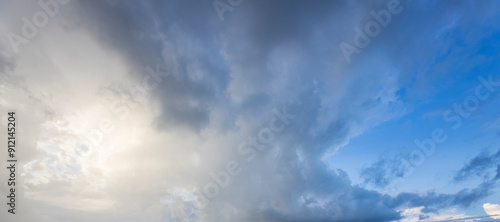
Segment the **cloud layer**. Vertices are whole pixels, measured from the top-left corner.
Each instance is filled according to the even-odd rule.
[[[364,186],[371,183],[377,188],[386,187],[393,180],[408,175],[397,161],[385,157],[360,172],[365,184],[355,184],[344,170],[330,167],[323,159],[343,149],[353,139],[382,124],[399,119],[412,112],[412,102],[432,96],[421,87],[449,77],[445,74],[432,76],[434,69],[471,68],[477,61],[448,41],[458,39],[473,48],[490,35],[480,31],[486,27],[498,33],[500,27],[486,22],[497,19],[497,2],[400,2],[403,12],[393,16],[390,24],[348,63],[339,47],[341,42],[354,40],[355,28],[375,19],[369,13],[387,9],[387,2],[318,1],[314,3],[302,1],[244,1],[226,13],[222,22],[211,1],[97,1],[72,1],[60,6],[59,13],[26,44],[21,45],[17,54],[8,50],[0,56],[0,111],[15,109],[21,115],[25,125],[20,155],[23,159],[23,199],[27,204],[17,221],[354,221],[392,221],[406,219],[408,210],[417,208],[422,220],[445,209],[466,208],[493,194],[497,186],[498,172],[475,187],[448,193],[430,191],[423,193],[401,192],[394,195]],[[491,154],[484,153],[472,159],[453,177],[456,182],[468,179],[471,175],[484,176],[484,170],[495,168],[499,153]],[[35,4],[3,3],[9,6],[0,11],[21,11],[23,15],[30,16],[41,8]],[[18,32],[23,24],[9,14],[1,16],[1,32]],[[241,172],[227,177],[227,184],[217,179],[230,163],[236,163]],[[3,41],[1,48],[12,48],[8,41]],[[436,62],[446,54],[449,59],[442,63]],[[283,112],[294,116],[283,121]],[[493,211],[490,205],[485,206],[488,214]],[[9,218],[2,212],[0,218]]]

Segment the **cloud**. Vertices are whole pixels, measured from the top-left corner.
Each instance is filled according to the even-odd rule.
[[[496,167],[498,162],[500,158],[500,149],[495,153],[490,153],[485,151],[479,154],[475,157],[470,160],[466,165],[457,172],[453,178],[453,182],[461,182],[473,176],[481,177],[485,177],[489,175],[491,170]]]
[[[472,189],[465,188],[453,194],[442,194],[436,193],[432,191],[428,192],[424,195],[420,195],[413,193],[399,193],[394,199],[393,205],[399,205],[397,206],[408,203],[412,207],[416,207],[423,206],[422,211],[426,213],[432,212],[434,213],[438,213],[440,209],[444,209],[449,207],[458,206],[466,208],[486,197],[493,194],[493,190],[499,185],[496,178],[489,181],[484,182],[480,184],[476,187]]]
[[[421,195],[414,193],[403,192],[398,194],[393,200],[392,204],[395,206],[402,206],[408,203],[410,207],[418,207],[423,206],[422,212],[429,213],[431,212],[438,213],[440,209],[443,209],[455,206],[459,206],[466,208],[486,197],[494,193],[494,189],[498,186],[498,180],[500,177],[500,167],[498,165],[495,176],[488,178],[476,187],[471,189],[467,188],[461,190],[456,193],[450,194],[442,194],[430,191],[425,194]],[[364,182],[372,184],[377,187],[384,187],[391,183],[395,179],[400,178],[404,178],[406,173],[410,172],[411,168],[404,168],[404,165],[397,161],[391,161],[391,159],[384,158],[371,165],[370,167],[363,169],[361,175],[364,179]],[[477,162],[478,157],[474,157],[470,162]],[[464,168],[469,169],[470,164],[467,164]],[[398,160],[397,158],[393,160]]]
[[[323,162],[323,157],[345,147],[351,139],[385,122],[399,118],[412,110],[399,93],[408,79],[410,61],[443,56],[433,54],[435,38],[445,38],[448,29],[490,19],[491,10],[481,13],[465,13],[457,7],[440,14],[448,5],[444,3],[432,3],[428,14],[420,15],[420,10],[407,8],[408,15],[401,15],[348,67],[338,47],[339,42],[352,38],[352,26],[369,17],[369,11],[385,7],[385,1],[367,3],[321,1],[314,4],[303,1],[245,1],[221,23],[210,1],[188,1],[162,2],[76,1],[67,5],[59,18],[52,23],[15,58],[0,57],[0,67],[19,73],[7,82],[1,82],[2,112],[16,105],[29,124],[23,155],[26,161],[24,182],[26,199],[32,199],[32,210],[39,208],[47,220],[114,221],[340,221],[390,221],[404,218],[401,209],[407,207],[422,207],[422,213],[437,212],[443,208],[458,206],[467,207],[490,194],[497,180],[490,180],[473,189],[465,189],[453,194],[428,193],[424,195],[401,193],[394,197],[352,183],[344,170],[328,168]],[[262,127],[275,110],[290,99],[302,103],[289,108],[298,117],[250,162],[236,148]],[[242,164],[242,174],[236,177],[203,210],[195,207],[204,185],[214,180],[208,174],[221,170],[230,159]],[[365,182],[381,187],[406,174],[387,159],[382,159],[364,172]],[[142,85],[148,68],[157,66],[168,73],[154,90],[148,90],[142,102],[133,97],[133,88]],[[412,91],[418,94],[418,86],[427,82],[424,74],[431,64],[418,64],[420,76]],[[103,120],[109,120],[116,130],[109,133],[99,132]],[[486,3],[475,3],[476,10],[491,9]],[[416,32],[414,27],[429,27],[426,31]],[[438,49],[444,52],[453,46],[447,45]],[[460,22],[448,23],[457,17]],[[66,194],[59,198],[52,198],[61,193]]]
[[[468,188],[462,189],[455,193],[447,194],[430,191],[424,194],[420,194],[408,192],[399,193],[391,200],[390,204],[393,208],[407,206],[411,208],[422,207],[420,211],[427,214],[432,213],[437,214],[444,209],[452,207],[457,207],[467,208],[487,197],[494,194],[494,190],[498,187],[498,179],[500,179],[500,164],[496,169],[494,177],[485,177],[483,182],[473,189]],[[401,158],[382,158],[370,166],[363,169],[360,176],[364,179],[364,183],[373,185],[379,188],[384,188],[396,179],[403,178],[414,169],[405,167],[407,165],[401,163]],[[458,172],[464,173],[465,171],[474,172],[479,169],[485,170],[485,165],[490,169],[492,164],[496,164],[496,161],[490,162],[498,154],[487,154],[483,153],[473,158]]]
[[[484,203],[483,206],[484,211],[494,219],[500,219],[500,205],[498,204]]]
[[[482,222],[482,221],[486,222],[499,221],[497,220],[493,220],[488,216],[471,216],[464,213],[459,210],[460,209],[453,208],[441,211],[439,214],[425,213],[422,212],[423,207],[417,207],[413,208],[409,208],[404,210],[402,214],[406,217],[400,221],[402,222],[406,222],[429,221],[441,221],[439,222],[448,221],[460,221],[462,222],[467,221]]]
[[[363,183],[372,185],[378,188],[384,188],[396,181],[407,177],[413,173],[414,167],[406,159],[404,154],[400,154],[399,156],[393,157],[386,157],[388,156],[380,157],[377,161],[361,169],[360,177],[363,179]],[[470,159],[468,163],[455,173],[452,181],[456,183],[464,181],[474,176],[481,177],[486,180],[491,176],[492,171],[496,170],[497,164],[500,157],[500,150],[495,153],[490,153],[485,151]]]
[[[403,158],[399,157],[392,158],[388,157],[381,157],[378,161],[366,167],[361,170],[360,176],[363,180],[363,184],[370,184],[378,188],[384,188],[386,187],[396,180],[405,178],[411,174],[413,170],[413,166],[409,165],[408,161]]]
[[[322,58],[319,48],[308,49],[303,46],[304,42],[314,43],[314,36],[307,35],[309,28],[336,27],[326,23],[319,27],[304,27],[303,31],[292,25],[303,22],[311,25],[322,19],[316,15],[319,9],[325,17],[339,17],[325,8],[340,12],[343,8],[336,8],[337,3],[325,2],[321,5],[307,4],[306,13],[297,17],[294,11],[303,10],[305,3],[297,1],[281,10],[283,20],[275,20],[276,24],[267,24],[267,20],[255,20],[235,15],[234,26],[220,27],[209,22],[205,28],[191,18],[182,15],[174,16],[153,9],[178,8],[197,12],[202,17],[206,16],[206,22],[218,17],[207,16],[211,9],[189,3],[172,3],[172,5],[142,4],[136,7],[126,6],[115,8],[101,5],[107,3],[84,3],[83,9],[77,10],[85,16],[96,14],[95,19],[103,15],[107,18],[82,25],[95,35],[106,37],[97,39],[107,46],[125,55],[125,60],[131,60],[132,70],[141,70],[149,61],[133,57],[145,53],[148,59],[160,54],[160,64],[172,73],[151,96],[159,105],[160,113],[155,120],[162,130],[170,131],[184,125],[195,132],[214,131],[217,139],[208,147],[202,143],[198,146],[213,151],[201,151],[205,168],[216,169],[218,160],[230,157],[242,159],[229,151],[238,145],[238,141],[223,141],[223,137],[246,138],[246,134],[263,121],[262,114],[270,113],[277,102],[289,99],[300,100],[303,104],[297,111],[301,117],[275,145],[282,147],[298,147],[290,150],[281,150],[279,161],[283,165],[278,167],[272,162],[263,161],[272,154],[266,154],[248,166],[248,176],[235,178],[232,185],[211,203],[205,212],[209,221],[214,221],[228,217],[223,209],[233,205],[238,213],[229,217],[233,220],[245,221],[257,217],[264,219],[285,220],[296,216],[308,221],[336,218],[387,220],[400,218],[398,212],[389,208],[377,199],[383,195],[351,185],[345,173],[332,173],[323,165],[315,165],[326,151],[339,149],[352,138],[367,129],[404,113],[404,107],[394,94],[398,90],[396,73],[386,73],[386,67],[378,67],[372,75],[378,81],[367,81],[362,78],[364,70],[356,70],[351,77],[344,77],[340,70],[332,73],[327,57]],[[223,116],[222,121],[239,127],[237,131],[225,132],[227,136],[217,135],[220,130],[213,116]],[[270,7],[265,3],[248,2],[241,15],[251,15]],[[147,9],[151,19],[138,27],[132,22],[122,31],[124,21],[133,21],[134,14],[140,14]],[[269,191],[245,190],[243,184],[253,184],[255,180],[260,181],[268,187]],[[308,199],[313,200],[325,196],[323,207],[299,202]],[[95,30],[96,23],[103,20],[112,28]],[[288,199],[283,191],[270,196],[271,190],[284,190],[295,195]],[[269,32],[253,32],[252,27],[268,27]],[[150,39],[162,47],[151,47],[145,39]],[[314,98],[310,91],[317,90],[319,98]],[[363,216],[356,214],[360,209],[368,213]],[[153,36],[148,38],[136,33],[147,33]],[[247,106],[251,106],[256,112],[248,112]],[[282,207],[273,207],[278,199]],[[302,78],[306,70],[310,78]],[[325,191],[315,191],[318,185]],[[349,29],[348,24],[336,23]],[[320,79],[321,83],[311,81],[315,78]],[[307,163],[302,163],[301,158],[307,159]],[[354,4],[345,6],[354,9]],[[250,29],[239,29],[240,25]],[[310,168],[305,172],[301,167]],[[323,61],[316,66],[318,59]],[[311,178],[311,174],[319,175]],[[206,178],[204,174],[198,178]],[[203,186],[204,179],[199,182]],[[345,204],[352,201],[353,205]]]

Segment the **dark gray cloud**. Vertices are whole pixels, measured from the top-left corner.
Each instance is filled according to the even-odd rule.
[[[73,18],[74,28],[84,28],[92,32],[104,46],[120,52],[129,61],[131,71],[140,77],[145,72],[144,67],[159,64],[170,69],[173,74],[154,92],[154,96],[162,105],[162,113],[157,122],[162,128],[167,129],[169,125],[184,125],[196,131],[205,128],[210,122],[210,113],[219,107],[232,110],[230,98],[236,94],[242,96],[242,106],[250,102],[255,95],[272,98],[270,101],[288,94],[289,89],[300,87],[302,81],[310,81],[315,78],[332,81],[332,50],[334,59],[344,59],[338,52],[338,42],[351,37],[338,35],[343,31],[353,27],[347,22],[358,18],[353,16],[348,16],[348,10],[355,10],[363,13],[372,8],[384,8],[384,1],[375,2],[371,5],[355,3],[323,1],[312,4],[296,1],[285,2],[273,1],[243,2],[234,12],[227,14],[227,18],[223,23],[219,20],[211,3],[207,2],[185,1],[126,3],[119,4],[115,1],[86,1],[77,3],[72,12],[86,19]],[[297,54],[297,70],[285,70],[277,68],[281,56],[289,56]],[[228,112],[227,118],[228,124],[236,118]],[[280,83],[282,91],[273,91]],[[327,47],[319,45],[318,39]],[[308,79],[302,75],[307,72]],[[236,80],[229,86],[231,79]]]
[[[362,169],[360,175],[363,180],[364,184],[370,184],[376,187],[380,188],[384,188],[391,184],[394,180],[403,178],[409,175],[413,169],[413,166],[408,163],[407,158],[398,157],[394,158],[385,157],[381,157],[378,161],[374,163],[369,166]]]
[[[128,61],[130,71],[137,78],[141,78],[147,74],[146,67],[150,67],[154,70],[157,65],[169,74],[152,93],[153,97],[161,104],[161,114],[157,120],[157,125],[161,128],[167,130],[175,126],[184,126],[195,131],[199,131],[208,125],[211,110],[225,102],[224,92],[228,77],[227,71],[223,66],[221,56],[217,51],[214,39],[215,32],[209,29],[210,25],[206,26],[202,21],[207,21],[208,14],[212,8],[208,2],[196,3],[191,1],[190,3],[180,1],[170,2],[131,2],[103,1],[79,1],[71,12],[82,17],[73,17],[73,25],[70,29],[84,28],[90,31],[101,42],[103,46],[119,52]],[[197,15],[196,19],[189,15],[181,12],[189,12]]]

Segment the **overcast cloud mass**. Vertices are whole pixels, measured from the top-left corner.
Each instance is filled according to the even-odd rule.
[[[500,221],[500,115],[500,1],[381,1],[217,0],[213,1],[177,0],[168,1],[64,0],[13,1],[0,0],[0,142],[7,145],[7,113],[15,110],[17,117],[17,191],[16,214],[8,213],[8,171],[4,166],[0,172],[1,221],[28,222],[200,221],[204,222],[359,221]],[[7,167],[7,151],[1,151],[0,162]]]

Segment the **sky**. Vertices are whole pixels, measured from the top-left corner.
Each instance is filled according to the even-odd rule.
[[[3,198],[0,221],[26,222],[94,221],[99,222],[172,222],[397,221],[500,221],[500,31],[500,1],[420,1],[386,0],[377,1],[221,0],[120,1],[116,0],[50,0],[18,1],[0,0],[0,143],[7,144],[8,112],[16,112],[16,214],[9,212],[8,158],[6,145],[0,156],[0,194]]]

